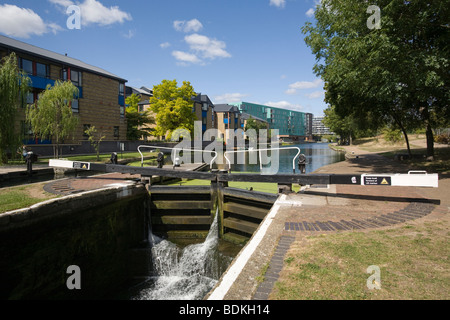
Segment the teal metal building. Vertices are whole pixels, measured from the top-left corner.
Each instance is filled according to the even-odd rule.
[[[295,140],[307,136],[306,127],[306,114],[302,112],[289,110],[285,109],[251,103],[245,102],[240,102],[236,103],[228,103],[237,107],[238,107],[240,111],[268,121],[270,129],[279,129],[279,137],[291,138]]]

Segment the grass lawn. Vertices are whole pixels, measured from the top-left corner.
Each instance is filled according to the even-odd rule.
[[[443,148],[435,148],[435,159],[432,161],[428,161],[425,159],[416,158],[409,160],[405,160],[404,163],[412,166],[413,167],[417,167],[428,172],[445,173],[450,173],[450,147],[445,147]],[[401,149],[394,152],[393,151],[380,153],[382,155],[389,158],[394,158],[396,153],[402,153],[407,154],[407,149]],[[426,154],[426,149],[420,148],[422,149],[412,149],[411,151],[413,155],[422,155]]]
[[[37,203],[57,197],[56,195],[53,195],[43,191],[43,184],[33,184],[31,185],[13,187],[0,189],[0,213],[2,213],[19,209],[28,207]]]
[[[422,300],[435,299],[447,299],[450,291],[450,244],[448,240],[449,232],[445,222],[426,222],[421,225],[408,225],[394,229],[363,232],[357,232],[312,236],[306,238],[305,243],[291,247],[285,258],[283,271],[269,299],[277,300],[321,300],[325,300],[400,299]],[[367,267],[375,265],[380,268],[381,289],[367,289],[367,280],[373,273],[367,273]]]

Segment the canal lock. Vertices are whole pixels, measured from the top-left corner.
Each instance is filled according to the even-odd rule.
[[[203,298],[214,286],[270,210],[278,195],[231,188],[225,183],[212,182],[210,186],[162,186],[154,185],[148,188],[150,196],[145,206],[148,225],[148,240],[139,248],[132,249],[133,285],[127,295],[127,299],[150,300],[173,300],[177,299],[198,300]]]

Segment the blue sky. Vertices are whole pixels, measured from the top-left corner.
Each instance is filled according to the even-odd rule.
[[[326,106],[324,102],[323,82],[315,76],[312,70],[315,58],[305,43],[301,28],[308,21],[314,22],[313,11],[318,0],[130,0],[126,1],[112,0],[1,0],[0,5],[0,34],[56,52],[64,54],[102,68],[128,80],[127,85],[137,87],[146,86],[151,88],[165,79],[190,82],[196,91],[208,95],[214,103],[223,103],[243,101],[263,104],[322,115]],[[81,11],[81,29],[69,29],[66,24],[70,16],[66,12],[69,5],[77,5]]]

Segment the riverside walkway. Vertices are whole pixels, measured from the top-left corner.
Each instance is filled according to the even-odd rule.
[[[307,236],[344,232],[364,232],[376,229],[392,228],[406,223],[415,224],[438,220],[449,223],[450,201],[448,194],[450,187],[450,175],[440,175],[439,188],[432,188],[337,185],[320,188],[305,188],[296,194],[284,195],[274,206],[269,215],[269,219],[264,221],[249,243],[258,237],[258,245],[248,251],[246,246],[208,297],[209,299],[240,300],[270,300],[270,295],[279,276],[284,270],[284,259],[290,249],[304,245]],[[353,174],[360,173],[405,172],[414,168],[405,169],[404,164],[375,154],[361,152],[354,158],[320,168],[315,173],[325,173],[329,174],[344,173]],[[269,265],[264,275],[264,281],[259,283],[257,278],[261,276],[263,267]],[[265,222],[264,232],[258,234]]]

